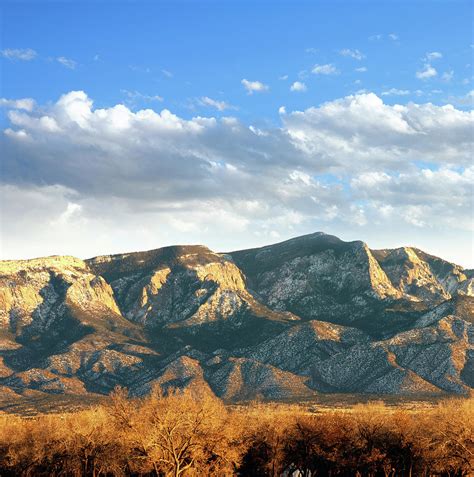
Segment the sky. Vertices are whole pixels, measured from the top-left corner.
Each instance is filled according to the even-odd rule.
[[[0,139],[1,259],[15,259],[58,254],[82,257],[156,248],[167,245],[201,243],[222,252],[274,243],[302,234],[323,231],[347,240],[364,240],[372,248],[414,246],[467,267],[474,267],[473,62],[473,7],[471,1],[157,1],[151,2],[83,1],[5,1],[0,5]]]

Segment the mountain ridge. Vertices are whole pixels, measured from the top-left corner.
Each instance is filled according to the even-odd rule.
[[[0,391],[10,398],[48,393],[107,394],[117,385],[127,386],[133,395],[147,393],[153,386],[200,389],[230,400],[249,399],[259,396],[269,399],[306,398],[328,392],[373,393],[379,394],[442,393],[470,394],[474,385],[474,281],[469,270],[413,247],[373,250],[361,241],[345,242],[334,236],[318,232],[267,246],[218,254],[203,245],[180,245],[124,254],[102,255],[84,260],[68,256],[55,256],[25,260],[0,261]]]

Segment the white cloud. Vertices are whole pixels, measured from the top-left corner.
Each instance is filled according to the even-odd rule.
[[[404,90],[395,88],[391,88],[391,89],[384,91],[380,94],[383,96],[393,96],[391,95],[400,96],[405,96],[410,94],[410,91],[408,90]]]
[[[351,184],[357,188],[365,190],[368,188],[383,187],[390,182],[390,177],[387,173],[383,172],[366,172],[352,179]]]
[[[228,109],[236,109],[235,107],[224,101],[215,100],[206,96],[199,99],[199,103],[204,106],[212,107],[220,111],[224,111]]]
[[[35,101],[30,98],[24,98],[15,100],[11,100],[3,98],[0,98],[0,107],[4,107],[14,109],[19,109],[31,112],[35,106]]]
[[[55,227],[59,225],[64,225],[70,223],[73,219],[77,219],[80,214],[82,210],[82,205],[72,202],[67,202],[65,210],[56,218],[50,221],[51,226]]]
[[[69,69],[74,70],[77,66],[77,62],[71,59],[61,56],[56,59],[61,65]]]
[[[362,199],[371,201],[374,207],[388,207],[392,212],[392,216],[397,215],[399,219],[420,227],[432,224],[433,216],[438,213],[437,224],[467,230],[474,230],[474,225],[470,214],[473,206],[472,185],[474,178],[474,167],[470,166],[460,172],[455,169],[444,167],[435,170],[429,169],[416,170],[390,175],[383,173],[364,173],[352,179],[351,186],[355,194],[359,195]],[[453,209],[453,213],[448,213],[449,208]]]
[[[336,67],[332,64],[325,64],[321,65],[317,64],[312,68],[312,72],[313,74],[324,75],[334,75],[339,73],[339,72]]]
[[[160,102],[165,101],[163,97],[159,95],[149,95],[141,93],[135,90],[133,91],[122,89],[121,92],[126,95],[129,100],[133,103],[137,101],[150,102]]]
[[[288,75],[282,75],[281,77],[280,75],[278,79],[284,81],[288,79]]]
[[[241,79],[241,83],[244,87],[247,90],[248,94],[252,94],[255,92],[264,92],[269,90],[269,86],[259,81],[250,81],[246,79]]]
[[[314,54],[318,53],[319,50],[317,48],[309,47],[311,48],[306,48],[305,51],[307,53]]]
[[[302,80],[307,79],[309,75],[308,74],[307,70],[301,70],[300,72],[299,70],[297,77],[298,75],[298,78]]]
[[[311,176],[308,174],[298,170],[293,170],[289,175],[290,179],[296,182],[301,182],[309,187],[312,183]]]
[[[441,77],[442,81],[446,82],[450,82],[453,78],[454,76],[454,72],[453,70],[449,70],[449,71],[444,72],[442,76]]]
[[[151,68],[145,66],[135,65],[128,65],[129,69],[135,72],[143,73],[147,73],[147,74],[151,72]]]
[[[305,83],[297,81],[296,81],[291,85],[290,90],[290,91],[295,92],[305,92],[307,91],[307,87]]]
[[[399,40],[399,36],[397,34],[393,33],[390,33],[386,35],[380,34],[375,34],[368,37],[369,40],[372,41],[379,41],[385,38],[387,38],[390,40],[395,41]]]
[[[362,60],[366,56],[357,49],[350,49],[346,48],[339,51],[340,55],[353,58],[357,60]]]
[[[423,68],[419,71],[416,72],[416,78],[424,80],[437,76],[437,71],[434,67],[429,64],[425,64]]]
[[[344,163],[346,167],[351,167],[344,158],[352,157],[350,164],[357,164],[357,168],[380,168],[385,171],[389,168],[398,168],[410,161],[418,161],[423,157],[427,162],[459,164],[469,164],[469,148],[473,141],[470,129],[474,123],[474,116],[472,112],[465,112],[448,105],[440,107],[430,104],[420,105],[409,103],[405,106],[399,105],[389,106],[373,93],[352,96],[325,103],[317,108],[310,108],[302,112],[294,112],[283,117],[286,131],[297,145],[311,157],[325,158],[331,162],[333,168],[338,164]]]
[[[357,72],[366,72],[368,71],[367,67],[363,66],[365,67],[361,67],[355,68],[356,73]]]
[[[431,52],[428,52],[423,59],[424,64],[422,69],[416,72],[416,78],[424,80],[437,76],[438,72],[431,64],[431,62],[442,58],[442,53],[435,51]]]
[[[448,105],[420,104],[388,105],[373,93],[349,96],[301,111],[287,111],[280,107],[279,127],[247,126],[235,118],[196,117],[186,120],[164,109],[159,113],[149,109],[133,111],[121,104],[106,108],[94,108],[92,100],[82,91],[66,93],[56,103],[8,113],[8,126],[0,137],[3,164],[0,190],[3,218],[9,225],[4,234],[2,248],[4,256],[22,256],[49,253],[71,253],[82,256],[132,249],[147,249],[171,243],[202,242],[220,250],[271,242],[271,233],[279,233],[282,238],[313,230],[345,231],[354,239],[373,236],[378,240],[392,240],[393,232],[400,233],[400,244],[422,225],[431,230],[430,237],[451,235],[451,244],[464,240],[457,249],[467,250],[472,222],[472,158],[474,114]],[[33,233],[35,241],[27,240]]]
[[[425,57],[425,61],[428,62],[434,61],[435,60],[440,59],[443,57],[442,53],[435,51],[434,52],[430,52],[426,53]]]
[[[161,71],[163,75],[167,77],[168,78],[172,78],[174,76],[172,72],[168,70],[164,69],[161,70]]]
[[[474,90],[472,90],[461,96],[449,96],[448,99],[451,103],[461,106],[466,107],[464,106],[474,107]]]
[[[15,60],[30,61],[34,59],[37,55],[36,51],[30,48],[24,49],[12,49],[8,48],[6,49],[0,50],[0,56],[1,56],[10,60]]]

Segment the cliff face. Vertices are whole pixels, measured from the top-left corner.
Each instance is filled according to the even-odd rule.
[[[213,393],[230,400],[249,399],[259,396],[272,399],[306,397],[324,392],[405,393],[471,393],[474,386],[474,289],[472,272],[413,248],[371,250],[362,242],[344,242],[334,237],[319,233],[261,248],[219,255],[202,246],[176,246],[145,252],[98,257],[84,261],[71,257],[53,257],[32,260],[0,262],[0,387],[8,396],[39,393],[107,393],[117,384],[128,387],[133,395],[148,393],[152,386],[187,387]]]

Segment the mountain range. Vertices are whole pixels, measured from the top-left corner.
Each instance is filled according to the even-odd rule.
[[[324,393],[349,393],[411,395],[473,394],[474,382],[474,272],[412,247],[372,250],[362,241],[345,242],[331,235],[315,233],[265,247],[219,254],[203,246],[172,246],[149,251],[96,257],[86,260],[65,256],[0,262],[0,395],[9,399],[49,394],[86,395],[108,394],[116,385],[127,387],[132,396],[146,395],[156,385],[163,389],[186,388],[212,393],[228,401],[243,401],[258,398],[277,400],[310,399]]]

